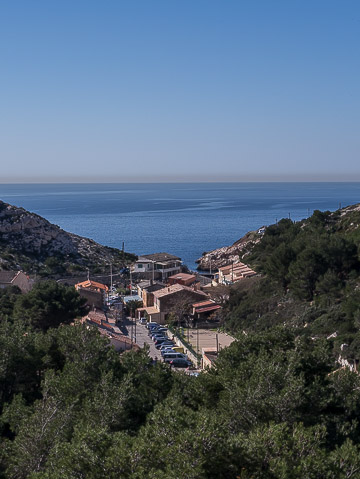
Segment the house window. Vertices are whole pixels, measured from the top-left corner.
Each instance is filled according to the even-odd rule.
[[[138,268],[141,269],[143,268],[143,264],[138,264]]]

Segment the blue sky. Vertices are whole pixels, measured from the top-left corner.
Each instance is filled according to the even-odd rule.
[[[359,148],[360,144],[360,2],[352,0],[253,1],[171,0],[135,1],[24,1],[11,0],[0,3],[0,106],[0,137],[1,181],[25,181],[228,180],[275,180],[279,179],[312,180],[360,180]]]

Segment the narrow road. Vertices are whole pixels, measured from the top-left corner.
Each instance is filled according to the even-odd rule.
[[[133,339],[140,347],[144,347],[144,343],[150,346],[149,355],[153,359],[157,358],[159,361],[161,358],[161,354],[156,348],[154,343],[148,335],[148,331],[145,326],[140,324],[139,321],[135,321],[135,319],[127,318],[125,326],[128,333],[128,337]]]
[[[124,327],[127,331],[128,337],[133,339],[139,347],[144,347],[144,343],[150,347],[149,352],[149,356],[153,359],[157,359],[158,361],[162,361],[162,357],[160,351],[156,349],[154,342],[151,339],[148,334],[148,330],[145,326],[140,324],[137,320],[135,326],[135,320],[128,317],[124,323]],[[174,368],[174,370],[185,373],[184,368]]]

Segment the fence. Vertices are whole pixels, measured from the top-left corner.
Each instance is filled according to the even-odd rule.
[[[174,336],[177,345],[183,347],[190,360],[191,360],[198,368],[201,363],[202,356],[195,351],[192,345],[188,342],[186,340],[184,336],[181,332],[182,331],[171,326],[168,326],[168,336]]]

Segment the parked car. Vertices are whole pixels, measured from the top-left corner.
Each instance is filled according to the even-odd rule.
[[[190,360],[183,358],[175,358],[177,359],[172,359],[169,363],[171,366],[181,368],[186,368],[191,366],[192,364]]]
[[[143,325],[146,325],[147,321],[146,318],[140,318],[139,323]]]
[[[154,327],[159,326],[156,322],[148,322],[146,326],[149,330]]]
[[[167,337],[163,336],[159,336],[154,339],[155,345],[157,341],[161,341],[166,343],[169,344],[170,344],[170,340]]]
[[[165,337],[165,335],[160,333],[155,333],[157,334],[153,334],[150,336],[153,340],[157,338],[163,338],[168,339],[166,335]]]
[[[164,353],[163,357],[165,362],[169,362],[174,359],[188,359],[186,355],[181,353],[177,353],[173,351],[172,352],[168,352]]]
[[[150,331],[153,332],[166,332],[167,330],[167,328],[164,328],[159,326],[155,326],[151,328]]]
[[[167,338],[159,338],[155,340],[155,348],[156,346],[158,350],[159,348],[159,347],[168,341]]]
[[[161,341],[161,345],[160,343],[155,344],[155,347],[158,349],[160,349],[161,346],[166,346],[171,347],[172,345],[172,344],[168,342],[166,340],[162,342]]]
[[[167,353],[169,353],[173,352],[173,348],[172,350],[171,346],[161,346],[159,349],[162,356]]]
[[[174,343],[173,342],[169,340],[167,343],[168,344],[164,344],[160,349],[162,350],[163,349],[169,349],[169,348],[173,350],[174,347]],[[178,350],[177,352],[179,352]]]

